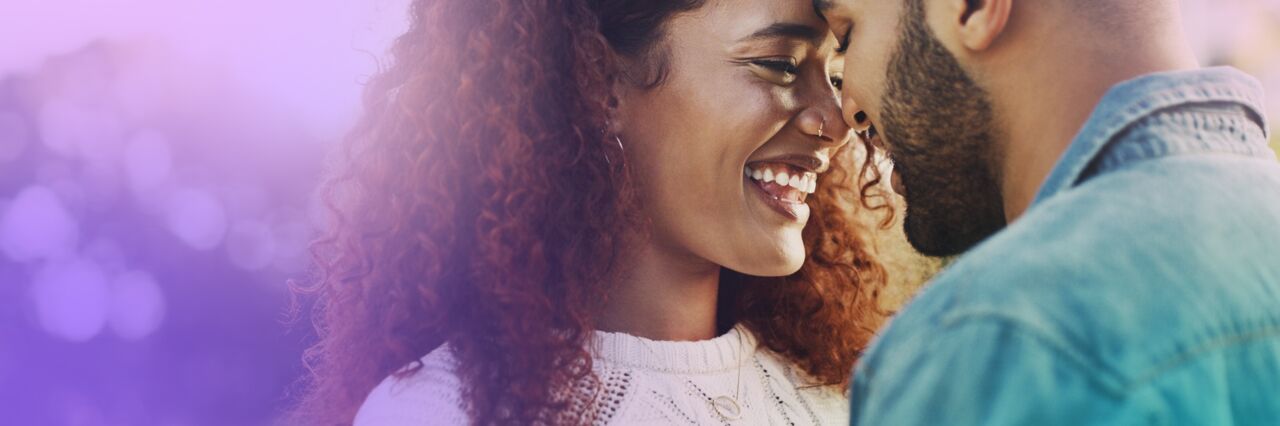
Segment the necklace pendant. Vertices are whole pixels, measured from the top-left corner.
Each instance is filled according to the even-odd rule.
[[[738,420],[742,415],[741,407],[738,404],[736,400],[728,396],[719,396],[712,400],[712,406],[716,413],[725,420]]]

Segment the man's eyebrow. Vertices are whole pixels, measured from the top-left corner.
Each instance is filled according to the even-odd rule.
[[[803,24],[779,22],[762,29],[742,39],[742,41],[776,38],[795,38],[818,43],[827,35],[826,32],[812,26]]]

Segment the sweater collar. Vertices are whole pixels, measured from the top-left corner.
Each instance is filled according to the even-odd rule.
[[[623,333],[596,331],[591,340],[591,347],[597,360],[637,369],[674,373],[710,373],[737,368],[755,352],[758,343],[753,334],[740,324],[720,336],[708,340],[696,341],[657,341]]]

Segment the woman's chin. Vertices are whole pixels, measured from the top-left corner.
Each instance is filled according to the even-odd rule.
[[[805,262],[805,250],[802,242],[797,237],[794,242],[789,241],[775,246],[767,252],[757,253],[746,257],[738,267],[729,268],[744,274],[760,277],[780,277],[792,275],[799,271]]]
[[[751,268],[745,271],[739,270],[738,272],[753,276],[765,278],[786,277],[794,274],[799,271],[803,264],[803,257],[797,262],[789,262],[775,266],[770,266]]]

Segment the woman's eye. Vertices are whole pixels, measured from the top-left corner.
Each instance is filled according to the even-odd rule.
[[[758,59],[750,62],[761,70],[757,72],[760,77],[774,84],[782,86],[789,86],[797,80],[799,72],[799,67],[793,59]]]
[[[798,66],[793,61],[785,60],[758,60],[754,63],[762,67],[785,74],[794,75],[798,73]]]
[[[833,87],[837,90],[842,90],[843,86],[843,78],[838,76],[832,76],[831,79],[831,83]]]

